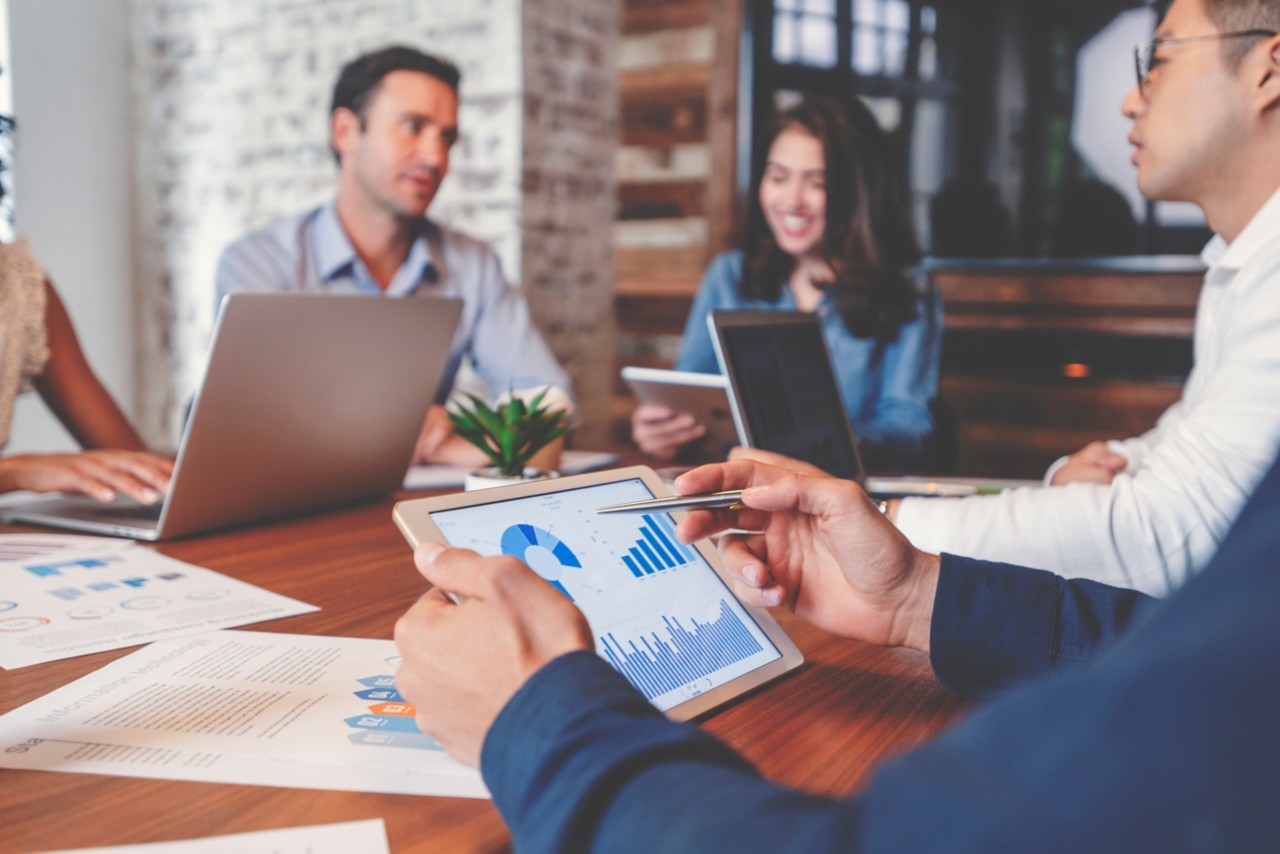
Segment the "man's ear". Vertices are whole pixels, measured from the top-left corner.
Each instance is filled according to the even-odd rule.
[[[1260,112],[1280,108],[1280,36],[1273,36],[1267,41],[1263,64],[1255,78],[1257,82],[1255,96]]]
[[[358,142],[358,138],[362,130],[359,116],[349,108],[339,107],[332,112],[330,117],[332,146],[339,157],[354,150]]]

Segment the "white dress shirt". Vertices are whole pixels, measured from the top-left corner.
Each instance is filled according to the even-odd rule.
[[[1111,449],[1127,458],[1127,467],[1108,485],[1076,483],[1058,487],[1025,488],[998,495],[955,500],[905,499],[895,521],[919,548],[1038,567],[1069,577],[1089,578],[1158,595],[1169,593],[1206,564],[1280,449],[1280,194],[1277,190],[1231,245],[1216,236],[1201,253],[1208,269],[1198,305],[1194,337],[1194,365],[1180,400],[1163,414],[1153,429],[1140,436],[1109,443]]]

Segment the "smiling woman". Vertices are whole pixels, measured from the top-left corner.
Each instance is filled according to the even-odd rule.
[[[818,313],[850,420],[859,436],[863,459],[878,470],[903,470],[927,464],[933,424],[929,405],[936,392],[942,322],[940,301],[931,280],[915,270],[921,254],[893,175],[887,141],[869,111],[856,98],[843,103],[828,98],[809,98],[781,115],[766,142],[768,155],[750,202],[744,249],[718,256],[707,270],[686,324],[677,370],[717,373],[718,369],[705,319],[711,310],[744,308]],[[702,436],[705,429],[689,417],[647,404],[633,413],[633,437],[643,450],[667,459]]]

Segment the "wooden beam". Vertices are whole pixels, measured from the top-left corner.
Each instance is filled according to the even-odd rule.
[[[737,245],[739,201],[736,192],[738,91],[739,85],[739,46],[743,24],[743,0],[714,0],[715,56],[708,88],[707,141],[712,153],[711,173],[706,186],[706,211],[709,224],[708,248],[712,256]]]
[[[695,97],[706,97],[711,77],[711,66],[705,63],[672,63],[664,65],[625,70],[619,74],[619,97],[622,105],[633,105],[648,102],[668,102],[674,99],[685,99]]]
[[[626,0],[623,11],[622,30],[623,34],[631,34],[692,27],[707,24],[712,20],[714,0]]]
[[[704,182],[693,180],[618,184],[618,220],[695,217],[703,215],[706,192]]]

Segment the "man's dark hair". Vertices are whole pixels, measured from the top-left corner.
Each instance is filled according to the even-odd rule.
[[[365,128],[366,110],[373,93],[384,77],[395,71],[411,71],[429,75],[448,85],[456,95],[460,81],[460,70],[451,62],[404,45],[392,45],[360,56],[347,63],[341,70],[333,92],[330,114],[341,108],[350,109],[359,119],[361,130]],[[335,161],[340,163],[340,157],[331,144]]]
[[[460,72],[452,62],[403,45],[391,45],[353,59],[342,68],[334,88],[331,106],[331,113],[340,108],[347,108],[362,118],[373,91],[385,76],[396,71],[410,71],[427,74],[446,84],[456,93],[460,82]]]
[[[1203,5],[1207,18],[1222,32],[1239,32],[1258,29],[1280,32],[1280,0],[1203,0]],[[1258,44],[1257,39],[1227,39],[1222,42],[1221,47],[1226,65],[1233,70],[1238,69],[1245,56]]]

